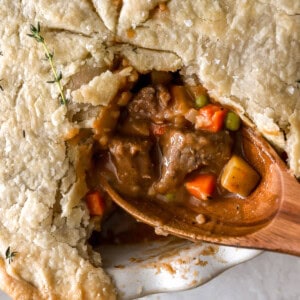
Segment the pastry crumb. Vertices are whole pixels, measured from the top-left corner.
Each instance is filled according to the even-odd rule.
[[[206,219],[204,215],[202,214],[198,214],[200,215],[197,215],[195,219],[198,224],[201,225],[205,223],[206,223]]]

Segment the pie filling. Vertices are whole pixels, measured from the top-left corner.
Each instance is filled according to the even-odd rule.
[[[216,206],[216,202],[222,211],[222,203],[229,201],[236,201],[235,210],[235,218],[239,218],[237,209],[258,184],[260,177],[253,167],[248,164],[243,152],[240,132],[242,125],[239,116],[229,109],[220,105],[210,98],[207,92],[200,84],[192,86],[185,84],[179,73],[153,71],[144,75],[135,74],[136,77],[129,86],[125,86],[108,106],[102,109],[95,123],[93,166],[88,175],[88,180],[91,190],[86,196],[87,205],[93,220],[99,222],[110,218],[115,207],[101,185],[100,175],[124,198],[146,199],[150,201],[161,201],[173,206],[184,206],[199,212],[198,223],[205,223],[209,218],[210,205]]]

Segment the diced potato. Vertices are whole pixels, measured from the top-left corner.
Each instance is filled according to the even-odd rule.
[[[239,194],[244,197],[247,197],[259,182],[260,178],[259,174],[244,160],[240,157],[233,155],[232,157],[225,166],[222,173],[221,178],[221,185],[227,190],[233,193]]]
[[[188,112],[189,109],[193,107],[193,102],[185,87],[183,86],[179,86],[173,85],[175,86],[171,86],[170,90],[172,98],[174,102],[174,109],[177,114],[179,114],[183,115]]]
[[[190,91],[193,96],[194,100],[195,99],[200,96],[203,95],[207,96],[207,92],[205,88],[201,85],[196,85],[198,86],[188,86],[189,91]]]

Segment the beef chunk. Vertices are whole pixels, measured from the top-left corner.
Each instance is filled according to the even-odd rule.
[[[132,118],[139,119],[148,119],[154,122],[162,123],[163,121],[168,120],[174,118],[175,113],[170,105],[171,103],[171,96],[167,88],[162,85],[157,85],[154,87],[151,86],[142,88],[128,105],[128,110],[129,114]]]
[[[156,95],[160,106],[165,109],[166,108],[167,108],[170,102],[171,98],[171,96],[168,90],[164,85],[158,84],[156,87]]]
[[[228,133],[224,132],[216,133],[210,134],[212,133],[185,131],[171,129],[160,139],[160,144],[162,151],[162,162],[161,177],[159,181],[155,183],[151,189],[154,192],[163,194],[169,191],[171,191],[183,181],[186,175],[202,166],[210,166],[211,171],[219,172],[222,167],[230,157],[231,151],[231,139]]]
[[[146,191],[153,180],[153,165],[151,161],[149,152],[150,152],[152,145],[150,141],[137,138],[116,137],[118,136],[112,138],[109,144],[109,149],[111,157],[111,160],[114,166],[114,172],[116,180],[114,184],[116,189],[122,194],[124,195],[136,197],[143,194],[142,192],[146,189]]]
[[[171,122],[178,128],[184,128],[189,123],[185,116],[194,105],[194,102],[184,86],[171,86],[168,88],[160,84],[159,85],[144,87],[138,92],[128,106],[128,113],[132,119],[146,119],[158,124]]]
[[[148,119],[154,119],[158,111],[158,104],[156,96],[156,91],[154,87],[143,87],[137,94],[131,102],[129,103],[128,108],[129,114],[134,117],[139,118]]]

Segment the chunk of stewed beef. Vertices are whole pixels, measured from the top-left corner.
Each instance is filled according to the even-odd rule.
[[[152,145],[151,141],[138,138],[120,137],[116,136],[111,139],[108,146],[114,168],[114,172],[116,180],[114,183],[115,188],[122,194],[124,195],[136,197],[142,194],[145,189],[147,190],[153,179],[153,165],[150,158],[150,152]]]
[[[186,130],[181,130],[171,129],[162,136],[160,140],[160,145],[162,153],[162,161],[161,176],[158,182],[155,183],[150,190],[152,192],[163,194],[176,188],[180,184],[182,183],[187,174],[201,167],[209,165],[212,172],[218,173],[222,167],[228,160],[231,154],[231,147],[232,143],[229,134],[224,131],[218,133],[194,132]]]
[[[192,107],[192,103],[185,101],[184,95],[187,93],[183,93],[184,89],[182,86],[172,86],[169,91],[167,87],[159,84],[155,86],[150,86],[142,88],[134,97],[132,101],[128,104],[128,112],[131,118],[142,119],[147,119],[153,122],[158,123],[169,122],[173,122],[177,124],[179,119],[185,120],[184,116],[190,107]],[[177,97],[171,96],[173,94],[177,95]]]
[[[157,115],[158,109],[158,102],[156,96],[156,91],[154,87],[144,87],[134,96],[133,100],[129,103],[128,108],[129,113],[132,117],[146,119],[153,119]]]

